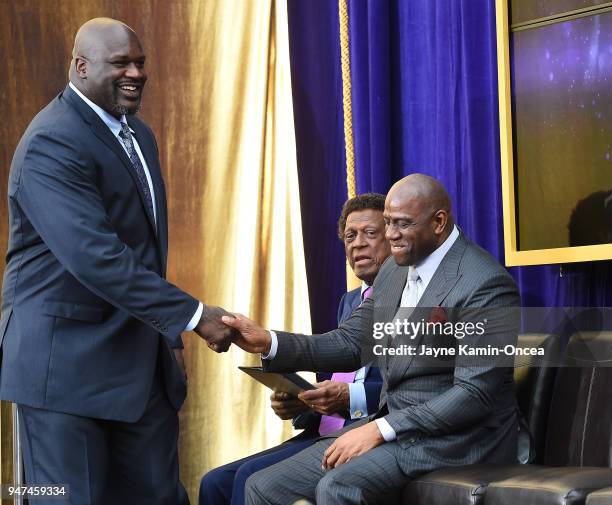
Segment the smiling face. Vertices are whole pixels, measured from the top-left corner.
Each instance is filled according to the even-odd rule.
[[[347,217],[343,237],[346,256],[356,276],[361,280],[369,284],[373,282],[382,264],[390,253],[389,245],[385,238],[385,225],[382,212],[374,209],[365,209],[351,212]]]
[[[74,63],[78,79],[77,86],[87,97],[106,111],[116,117],[126,114],[134,114],[138,111],[147,77],[144,70],[145,56],[136,34],[126,26],[119,24],[104,27],[104,29],[86,33],[86,37],[75,56]]]
[[[403,266],[416,265],[424,259],[438,247],[439,232],[437,234],[438,223],[434,213],[428,206],[424,206],[422,201],[414,198],[408,200],[392,199],[387,199],[384,215],[386,227],[386,237],[391,247],[391,252],[397,264]]]

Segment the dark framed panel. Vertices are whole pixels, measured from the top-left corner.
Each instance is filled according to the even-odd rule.
[[[520,265],[588,261],[612,258],[612,1],[577,10],[559,13],[545,19],[537,18],[519,25],[508,25],[509,6],[507,0],[497,0],[497,20],[500,120],[506,261],[507,265]],[[531,2],[532,7],[550,4],[549,0]],[[524,4],[524,0],[514,0],[511,7]],[[597,3],[576,0],[572,3]],[[556,4],[571,3],[565,0]]]

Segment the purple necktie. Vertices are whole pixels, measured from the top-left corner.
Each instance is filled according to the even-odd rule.
[[[332,415],[322,415],[319,428],[319,434],[322,436],[332,433],[343,427],[345,419],[337,414]],[[350,372],[348,373],[333,373],[331,379],[332,381],[349,383],[353,383],[357,372]],[[372,288],[370,285],[362,294],[362,301],[371,296]]]
[[[322,415],[319,428],[319,434],[322,436],[332,433],[343,427],[345,419],[338,414],[332,415]],[[333,373],[331,379],[333,381],[340,382],[353,383],[356,373],[357,372],[351,372],[347,373]]]

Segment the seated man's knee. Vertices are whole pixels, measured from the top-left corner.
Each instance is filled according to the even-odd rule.
[[[266,498],[270,498],[273,494],[276,486],[273,478],[270,477],[265,470],[250,475],[247,479],[245,485],[245,495],[248,503],[248,497]]]
[[[346,491],[350,486],[338,479],[337,472],[330,471],[324,477],[320,479],[316,487],[315,494],[317,503],[334,503],[334,500],[340,496],[346,494]],[[354,491],[359,494],[359,489]]]
[[[236,479],[245,481],[252,475],[257,472],[270,466],[269,464],[263,463],[257,459],[255,459],[246,462],[242,465],[241,465],[236,474]]]
[[[214,497],[227,495],[229,489],[230,491],[233,481],[233,473],[227,472],[222,466],[209,471],[202,477],[200,485],[200,496],[206,497],[210,500]]]

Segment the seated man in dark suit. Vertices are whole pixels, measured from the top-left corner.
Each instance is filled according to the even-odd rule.
[[[314,443],[320,435],[326,435],[378,410],[382,379],[378,368],[367,365],[354,372],[338,374],[317,374],[319,389],[305,393],[303,401],[282,393],[273,393],[271,397],[273,410],[282,419],[293,419],[294,428],[305,429],[301,434],[271,449],[228,464],[208,472],[201,480],[199,505],[220,505],[225,504],[240,505],[244,504],[244,486],[247,478],[253,473],[291,456]],[[348,200],[344,205],[339,221],[339,237],[344,242],[346,256],[353,271],[362,282],[362,286],[343,295],[338,309],[338,324],[345,320],[370,294],[372,284],[380,267],[390,253],[390,248],[385,236],[383,213],[385,196],[379,194],[369,193]]]

